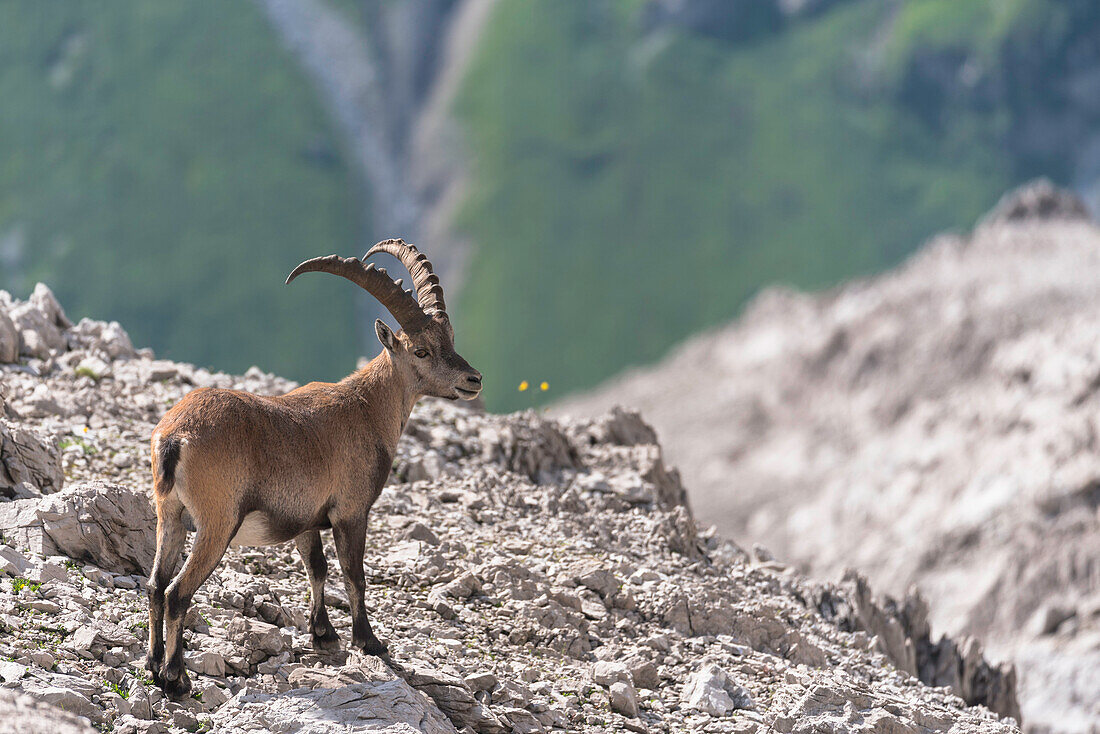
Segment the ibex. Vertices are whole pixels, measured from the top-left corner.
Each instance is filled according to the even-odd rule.
[[[349,279],[378,299],[402,326],[395,334],[381,319],[374,326],[384,350],[369,364],[337,383],[312,382],[280,397],[266,397],[239,391],[206,388],[194,390],[167,412],[152,434],[151,449],[157,517],[156,555],[149,586],[150,610],[148,668],[157,684],[171,695],[185,695],[191,685],[183,664],[183,621],[194,594],[217,566],[229,545],[269,545],[295,540],[310,582],[309,627],[315,649],[335,649],[340,643],[327,614],[323,595],[327,566],[319,531],[331,527],[350,603],[353,645],[369,654],[384,655],[387,649],[372,631],[365,609],[364,549],[367,517],[390,472],[397,444],[415,403],[422,396],[472,400],[480,393],[483,376],[455,352],[453,330],[446,312],[442,289],[427,257],[401,240],[388,240],[375,245],[363,259],[380,252],[395,255],[410,272],[417,298],[381,270],[354,258],[320,257],[303,262],[288,275],[287,284],[305,272],[326,272]],[[186,536],[187,514],[196,531],[192,552],[176,575]]]

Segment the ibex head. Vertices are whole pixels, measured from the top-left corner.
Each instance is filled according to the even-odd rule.
[[[446,312],[442,288],[426,256],[400,239],[382,241],[368,251],[364,259],[382,251],[397,257],[409,271],[415,292],[402,290],[402,280],[392,280],[384,270],[364,263],[356,258],[343,258],[333,255],[306,260],[293,270],[286,283],[305,272],[326,272],[346,278],[359,285],[380,301],[399,322],[401,329],[395,333],[381,319],[375,322],[376,335],[398,368],[416,393],[443,398],[472,400],[481,392],[482,376],[454,349],[454,332]]]

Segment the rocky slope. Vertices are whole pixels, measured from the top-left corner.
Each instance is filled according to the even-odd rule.
[[[899,593],[915,582],[930,598],[935,626],[951,633],[980,633],[997,654],[1015,659],[1020,670],[1023,716],[1032,731],[1092,731],[1100,722],[1100,461],[1096,437],[1100,374],[1100,232],[1074,197],[1039,181],[1006,197],[969,235],[942,235],[894,272],[815,296],[774,289],[760,296],[741,319],[720,330],[694,339],[654,368],[637,372],[562,407],[565,413],[589,414],[619,402],[640,409],[656,425],[672,460],[682,467],[696,509],[738,540],[758,541],[816,574],[832,578],[854,565],[881,588]]]
[[[616,410],[597,419],[559,422],[531,413],[497,417],[430,400],[418,407],[402,439],[392,478],[373,515],[367,564],[372,620],[393,654],[389,662],[345,652],[318,656],[307,643],[305,573],[289,546],[232,550],[198,595],[186,625],[195,695],[182,701],[165,700],[144,672],[146,606],[143,591],[153,552],[154,517],[148,501],[147,437],[163,409],[197,386],[218,384],[274,394],[293,385],[256,369],[239,378],[135,352],[120,326],[85,320],[73,327],[45,286],[26,304],[2,298],[0,337],[11,362],[0,367],[3,498],[0,504],[0,731],[85,731],[146,732],[449,732],[631,731],[784,732],[1016,732],[1015,724],[990,712],[1017,715],[1014,670],[987,664],[975,639],[932,641],[922,598],[875,599],[865,580],[853,573],[838,584],[817,583],[760,551],[752,556],[694,521],[678,473],[665,466],[654,433],[637,415]],[[327,589],[337,628],[347,638],[347,602],[337,581]]]

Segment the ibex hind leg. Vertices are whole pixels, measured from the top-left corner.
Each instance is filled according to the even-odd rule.
[[[165,649],[163,623],[164,617],[165,593],[179,564],[186,538],[186,532],[183,520],[183,505],[174,494],[158,497],[157,516],[156,554],[148,588],[149,602],[149,644],[146,668],[151,671],[156,684],[161,686],[160,671],[164,658]]]
[[[310,531],[297,536],[296,543],[300,555],[305,566],[310,585],[310,605],[309,628],[311,634],[313,647],[320,651],[333,651],[339,649],[339,638],[328,617],[324,595],[324,587],[327,576],[328,565],[319,531]]]
[[[236,527],[223,523],[199,526],[191,553],[179,574],[166,590],[165,636],[166,640],[165,661],[160,671],[161,687],[169,695],[183,697],[190,689],[190,681],[184,666],[183,655],[184,649],[183,632],[184,620],[194,594],[221,561]]]
[[[365,545],[366,523],[364,519],[345,523],[333,524],[333,535],[349,600],[352,619],[352,645],[368,654],[383,657],[388,654],[387,648],[376,636],[371,627],[365,611],[365,577],[363,563]]]

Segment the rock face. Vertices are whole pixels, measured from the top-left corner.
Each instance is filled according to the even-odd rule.
[[[915,583],[930,600],[930,623],[952,635],[975,635],[1020,666],[1022,717],[1042,731],[1084,731],[1100,723],[1100,655],[1093,641],[1100,632],[1100,459],[1095,438],[1100,376],[1100,232],[1074,196],[1041,181],[1006,196],[970,235],[940,237],[895,271],[816,296],[776,290],[761,295],[738,322],[689,342],[657,367],[637,372],[561,407],[562,414],[596,414],[615,402],[639,408],[651,419],[684,475],[697,511],[736,537],[760,542],[815,573],[838,578],[849,565],[867,574],[873,585],[900,597]],[[944,657],[937,681],[968,669],[964,642]]]
[[[925,607],[908,597],[901,605],[875,597],[859,577],[838,584],[816,583],[758,548],[751,556],[696,521],[677,472],[667,467],[654,431],[636,414],[619,410],[590,420],[558,421],[531,412],[498,417],[443,401],[421,401],[400,441],[390,482],[372,512],[366,572],[370,620],[392,653],[386,662],[351,651],[314,652],[307,629],[308,582],[293,546],[231,549],[197,594],[185,624],[194,697],[172,702],[151,686],[144,667],[148,615],[145,589],[155,541],[147,437],[164,410],[196,386],[222,386],[272,394],[294,385],[254,368],[239,378],[162,360],[128,346],[121,329],[94,321],[64,327],[54,318],[66,347],[0,369],[0,393],[9,397],[10,428],[58,441],[67,487],[54,492],[43,477],[31,497],[0,503],[0,688],[25,694],[115,732],[441,732],[670,732],[951,731],[957,734],[1011,734],[1013,671],[986,661],[976,641],[930,640]],[[330,542],[329,614],[345,646],[349,638],[348,603]]]

